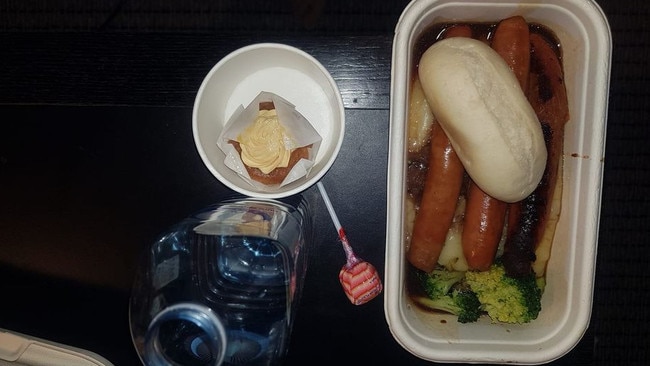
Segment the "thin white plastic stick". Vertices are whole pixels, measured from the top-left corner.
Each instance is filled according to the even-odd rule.
[[[319,190],[327,208],[335,227],[337,231],[341,231],[342,227],[336,214],[334,210],[333,206],[325,189],[323,184],[320,181],[316,183]]]
[[[342,242],[344,250],[345,251],[348,264],[348,266],[352,266],[360,261],[356,256],[353,251],[349,243],[346,235],[344,230],[341,225],[331,202],[323,184],[320,181],[316,183],[325,204],[336,229],[338,233],[339,237]]]

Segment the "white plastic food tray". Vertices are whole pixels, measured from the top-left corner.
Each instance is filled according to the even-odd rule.
[[[588,327],[591,315],[600,208],[612,41],[608,22],[599,6],[590,0],[482,1],[415,0],[406,7],[396,27],[392,59],[391,112],[388,178],[386,263],[385,272],[385,315],[393,336],[408,351],[423,359],[439,362],[537,364],[549,362],[566,354],[578,343]],[[565,127],[562,210],[547,268],[547,285],[542,300],[542,311],[537,319],[526,325],[492,324],[486,316],[476,323],[459,324],[453,316],[425,313],[413,306],[405,291],[406,258],[403,245],[404,231],[403,223],[406,162],[406,129],[409,83],[413,63],[411,59],[414,42],[426,27],[434,23],[451,21],[494,22],[513,15],[523,15],[527,21],[544,24],[555,32],[563,47],[563,59],[571,119]]]

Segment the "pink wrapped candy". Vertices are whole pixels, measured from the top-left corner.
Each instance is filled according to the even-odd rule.
[[[355,305],[361,305],[369,301],[381,293],[383,287],[377,271],[373,265],[364,261],[360,261],[350,266],[349,264],[344,265],[339,274],[339,279],[349,300]]]

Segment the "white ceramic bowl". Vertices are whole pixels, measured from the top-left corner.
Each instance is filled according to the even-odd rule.
[[[196,147],[205,165],[218,180],[231,189],[247,196],[262,198],[281,198],[302,192],[318,181],[328,170],[336,159],[343,140],[345,129],[345,118],[343,102],[338,88],[334,80],[322,64],[312,56],[297,48],[283,44],[269,43],[261,43],[247,46],[234,51],[223,58],[211,69],[204,79],[198,91],[194,104],[192,122],[193,134]],[[246,107],[262,91],[274,93],[289,101],[312,125],[322,137],[322,141],[310,173],[305,177],[272,191],[264,191],[257,189],[224,164],[225,154],[217,147],[217,140],[225,124],[239,106]]]
[[[513,0],[464,2],[449,0],[415,0],[406,7],[397,25],[393,44],[390,136],[388,178],[386,265],[385,270],[385,315],[393,336],[404,348],[420,358],[438,362],[533,364],[545,363],[563,356],[577,344],[588,327],[591,314],[600,207],[612,41],[608,23],[600,7],[591,0]],[[535,321],[522,325],[493,324],[484,316],[478,323],[460,324],[452,316],[422,312],[411,303],[405,289],[406,266],[403,223],[406,162],[406,129],[409,83],[413,63],[411,59],[414,42],[426,27],[434,23],[451,21],[494,22],[513,15],[523,15],[528,21],[544,24],[555,32],[563,46],[564,66],[571,118],[565,127],[562,211],[555,235],[546,277],[547,285],[542,298],[542,311]]]

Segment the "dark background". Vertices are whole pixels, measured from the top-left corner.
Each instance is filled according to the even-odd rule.
[[[128,330],[127,304],[138,253],[167,227],[187,215],[230,194],[204,167],[195,149],[191,133],[192,103],[203,77],[220,58],[239,47],[256,42],[282,42],[301,48],[319,59],[338,82],[346,108],[347,130],[340,156],[323,180],[357,254],[377,266],[383,276],[385,237],[386,158],[388,138],[391,46],[394,28],[407,1],[333,0],[224,1],[38,1],[2,0],[0,8],[0,327],[90,350],[118,365],[138,365]],[[649,361],[650,256],[650,143],[649,111],[650,3],[642,0],[600,0],[611,27],[613,42],[607,143],[593,309],[590,326],[577,347],[553,365],[646,365]],[[347,302],[336,275],[346,260],[324,206],[314,186],[305,192],[314,212],[318,239],[312,248],[305,288],[287,361],[288,366],[308,363],[428,365],[394,342],[384,318],[382,297],[358,308]]]

